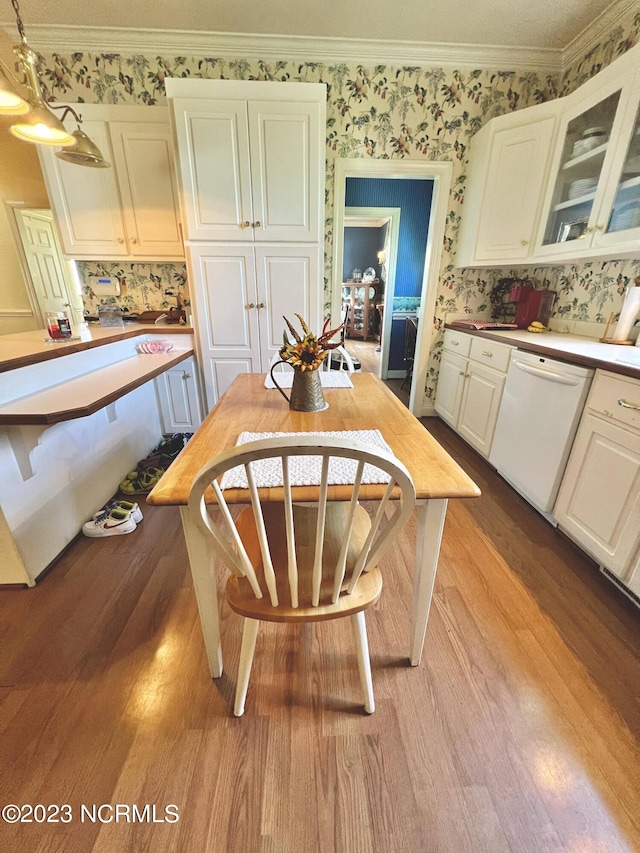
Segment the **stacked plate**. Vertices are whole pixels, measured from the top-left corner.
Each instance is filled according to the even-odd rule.
[[[173,344],[166,340],[152,340],[154,341],[142,342],[137,345],[138,351],[142,353],[167,353],[173,349]]]
[[[637,200],[621,206],[619,209],[614,210],[609,230],[612,231],[620,231],[638,227],[640,224],[640,204]]]
[[[568,199],[572,200],[588,194],[595,191],[598,181],[596,178],[588,178],[574,181],[569,185],[568,192]]]

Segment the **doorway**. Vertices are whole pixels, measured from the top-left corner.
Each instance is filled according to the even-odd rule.
[[[335,320],[341,314],[341,283],[343,267],[345,205],[347,178],[353,178],[428,180],[433,181],[433,191],[422,274],[422,285],[417,313],[419,325],[411,384],[409,408],[418,417],[426,413],[425,390],[429,353],[434,330],[433,326],[440,262],[453,166],[450,162],[399,160],[372,160],[340,158],[335,161],[334,208],[334,246],[332,292],[332,316]]]
[[[377,246],[379,250],[376,257],[380,282],[378,286],[382,309],[380,316],[379,335],[380,358],[376,374],[383,379],[387,379],[391,326],[390,321],[385,322],[385,317],[390,318],[394,296],[398,241],[401,212],[400,208],[379,208],[369,207],[363,208],[345,207],[344,228],[362,228],[375,229],[380,236]],[[347,235],[343,235],[343,282],[349,263],[345,266]]]
[[[73,325],[77,325],[84,320],[83,305],[77,272],[74,263],[65,259],[62,254],[50,209],[33,209],[11,204],[15,226],[14,234],[27,292],[35,315],[44,328],[46,324],[46,313],[65,311]]]

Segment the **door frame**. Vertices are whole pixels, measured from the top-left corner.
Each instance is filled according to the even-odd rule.
[[[355,218],[366,220],[386,220],[389,224],[387,240],[390,247],[389,257],[386,264],[387,272],[383,304],[384,308],[380,333],[380,345],[381,349],[378,375],[381,379],[387,377],[392,316],[391,310],[395,291],[395,279],[401,209],[396,207],[349,207],[344,209],[343,231],[341,237],[341,252],[344,253],[344,234],[345,220]]]
[[[348,177],[368,178],[425,179],[434,182],[421,291],[421,300],[418,312],[419,325],[409,405],[410,412],[419,417],[431,411],[431,407],[425,406],[425,388],[430,350],[435,331],[433,321],[439,280],[440,268],[453,168],[451,161],[393,160],[355,158],[339,158],[334,161],[334,245],[331,302],[331,312],[334,323],[340,316],[344,221],[345,209],[346,181]]]

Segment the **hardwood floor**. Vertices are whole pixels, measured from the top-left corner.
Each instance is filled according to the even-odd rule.
[[[385,585],[380,603],[367,614],[377,711],[371,717],[362,713],[356,663],[348,624],[261,627],[244,718],[235,719],[231,712],[240,644],[240,619],[225,608],[223,615],[224,676],[215,682],[209,678],[177,509],[141,505],[146,517],[134,534],[102,540],[78,539],[36,588],[0,590],[0,804],[70,804],[72,822],[0,824],[0,849],[19,853],[146,851],[269,853],[295,851],[474,853],[614,853],[640,850],[640,611],[599,574],[593,564],[539,516],[445,425],[431,418],[424,423],[482,487],[482,499],[450,503],[423,660],[417,669],[406,664],[415,529],[411,526],[382,566]],[[132,822],[134,803],[142,815],[147,820]]]

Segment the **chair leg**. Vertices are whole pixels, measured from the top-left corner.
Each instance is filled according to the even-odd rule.
[[[350,617],[355,641],[359,673],[361,685],[364,696],[364,707],[366,712],[370,714],[375,711],[375,707],[372,682],[370,660],[364,610],[354,614]]]
[[[243,716],[245,702],[251,670],[259,624],[259,620],[244,618],[243,632],[236,690],[234,710],[234,715],[238,717]]]

